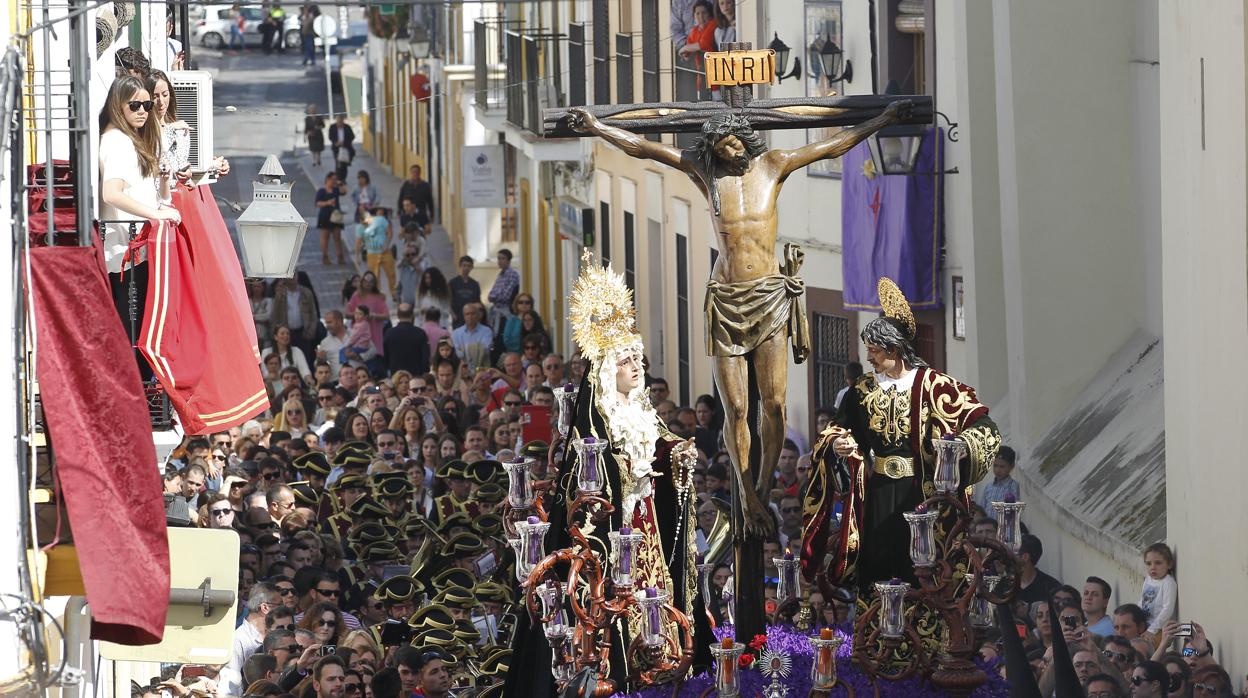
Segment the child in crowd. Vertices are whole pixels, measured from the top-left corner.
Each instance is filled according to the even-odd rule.
[[[991,483],[982,484],[977,486],[974,497],[974,502],[982,508],[987,516],[995,520],[996,514],[991,502],[1001,502],[1006,501],[1006,496],[1012,495],[1016,501],[1020,499],[1020,490],[1018,482],[1012,478],[1011,474],[1016,464],[1016,454],[1013,448],[1002,444],[992,467],[993,479]]]
[[[1141,594],[1140,606],[1148,617],[1148,632],[1158,636],[1167,621],[1171,620],[1176,610],[1177,590],[1177,583],[1173,575],[1175,564],[1173,553],[1167,544],[1159,542],[1149,546],[1144,552],[1143,558],[1147,572]]]
[[[346,341],[339,353],[340,364],[363,365],[364,357],[372,352],[373,348],[370,323],[370,312],[368,307],[360,304],[353,312],[353,321]]]

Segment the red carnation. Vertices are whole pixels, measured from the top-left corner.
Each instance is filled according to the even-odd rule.
[[[741,668],[747,668],[753,663],[755,659],[753,655],[748,653],[745,653],[739,656],[738,663]]]
[[[763,634],[759,634],[754,636],[753,640],[747,644],[749,647],[757,651],[761,650],[765,645],[767,641],[767,636]]]

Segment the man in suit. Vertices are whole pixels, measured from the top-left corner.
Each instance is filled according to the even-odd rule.
[[[339,114],[335,119],[335,123],[329,128],[332,151],[336,162],[342,162],[339,157],[339,150],[344,148],[347,152],[346,164],[349,166],[355,155],[354,144],[354,133],[350,126],[346,123],[344,114]]]

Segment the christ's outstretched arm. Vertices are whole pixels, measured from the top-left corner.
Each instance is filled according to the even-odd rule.
[[[855,126],[843,129],[831,138],[795,149],[784,151],[774,151],[781,160],[782,173],[781,177],[785,178],[793,172],[822,159],[833,159],[843,155],[860,142],[880,129],[907,118],[913,109],[913,103],[907,99],[891,102],[882,114]]]
[[[614,127],[603,124],[593,115],[584,109],[574,108],[569,110],[572,127],[579,132],[592,134],[600,137],[624,151],[628,155],[635,158],[648,159],[688,172],[688,168],[682,159],[682,151],[674,147],[658,142],[648,140],[642,136]]]

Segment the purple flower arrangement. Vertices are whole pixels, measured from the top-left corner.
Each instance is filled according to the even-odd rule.
[[[766,647],[772,652],[788,654],[792,661],[792,670],[786,682],[790,698],[806,698],[811,690],[810,672],[814,653],[807,634],[796,631],[790,626],[776,626],[769,626],[766,638]],[[852,685],[857,696],[872,696],[874,690],[868,677],[852,664],[852,628],[847,625],[835,629],[835,633],[845,640],[836,653],[839,681]],[[671,685],[653,687],[630,693],[616,693],[614,698],[698,698],[714,684],[713,677],[704,672],[687,680],[674,695]],[[770,682],[749,659],[758,659],[758,642],[751,642],[742,658],[743,667],[739,667],[739,684],[743,698],[755,698],[762,695],[762,690]],[[919,678],[896,682],[880,681],[880,695],[886,698],[938,697],[944,694]],[[971,695],[977,698],[1008,698],[1010,686],[997,674],[998,662],[977,662],[989,677],[987,683]],[[717,640],[732,634],[731,626],[721,627],[714,631]],[[847,695],[844,690],[833,690],[833,696]]]

